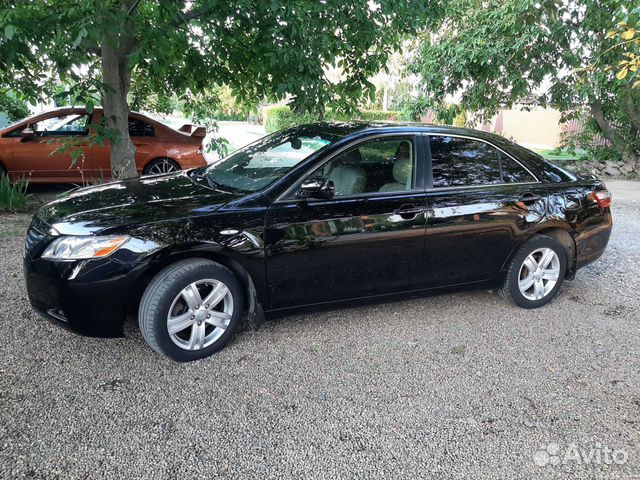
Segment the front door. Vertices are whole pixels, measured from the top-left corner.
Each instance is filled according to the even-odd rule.
[[[543,218],[545,210],[545,187],[517,161],[488,143],[468,138],[442,135],[430,137],[432,181],[427,193],[429,213],[426,239],[425,260],[429,286],[445,286],[487,280],[497,275],[515,247],[529,229]]]
[[[13,156],[14,174],[16,178],[32,178],[43,181],[60,182],[73,182],[82,183],[85,177],[90,171],[90,163],[88,142],[90,115],[79,113],[53,115],[30,125],[36,135],[32,138],[22,138],[16,141],[13,147]]]
[[[361,142],[335,155],[306,177],[323,177],[334,182],[336,194],[332,200],[302,200],[295,198],[295,189],[288,198],[274,203],[268,212],[266,230],[267,271],[271,308],[278,308],[389,293],[419,288],[423,280],[423,263],[426,201],[421,172],[424,162],[422,144],[412,135],[399,136],[383,136]]]

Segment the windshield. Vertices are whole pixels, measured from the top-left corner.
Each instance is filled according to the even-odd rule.
[[[221,186],[245,192],[255,192],[270,184],[280,178],[312,154],[324,148],[338,140],[339,136],[317,132],[307,132],[296,129],[291,129],[267,136],[248,146],[241,149],[211,166],[207,170],[207,176],[210,181]]]

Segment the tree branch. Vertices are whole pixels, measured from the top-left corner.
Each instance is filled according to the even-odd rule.
[[[139,39],[135,38],[133,30],[134,25],[131,17],[137,8],[141,0],[127,0],[121,7],[128,12],[129,18],[126,19],[124,27],[124,37],[118,50],[118,55],[125,57],[131,54],[135,50],[137,49],[140,43]]]
[[[615,131],[611,125],[606,119],[602,110],[602,105],[600,100],[596,99],[589,104],[591,113],[598,125],[605,139],[609,141],[613,144],[618,144],[618,136]]]
[[[139,4],[141,0],[134,0],[134,3],[130,6],[128,8],[126,6],[124,7],[127,8],[127,15],[131,15],[134,10],[137,9],[138,5]]]
[[[182,14],[181,15],[183,21],[188,22],[196,19],[208,13],[211,9],[212,8],[203,8],[199,9],[193,9]]]

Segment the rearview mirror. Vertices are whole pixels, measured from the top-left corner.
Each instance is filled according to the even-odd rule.
[[[335,194],[335,187],[333,181],[320,177],[308,178],[303,182],[296,196],[301,199],[311,198],[329,200],[333,198]]]
[[[33,128],[32,127],[28,127],[24,129],[21,132],[22,141],[26,141],[35,138],[35,132]]]

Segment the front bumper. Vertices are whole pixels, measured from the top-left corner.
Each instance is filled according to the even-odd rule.
[[[29,299],[33,308],[46,318],[61,326],[83,335],[105,337],[123,336],[123,324],[125,319],[128,294],[132,286],[135,276],[129,266],[110,259],[90,260],[67,262],[61,262],[31,258],[27,255],[24,259],[24,273]]]
[[[46,247],[55,237],[50,227],[34,217],[28,231],[25,246],[23,265],[25,281],[29,300],[34,309],[46,318],[58,325],[84,335],[103,337],[115,337],[123,335],[123,326],[127,313],[126,308],[140,282],[143,273],[151,260],[150,252],[158,250],[156,244],[133,239],[108,257],[84,260],[65,261],[42,259],[41,255]]]

